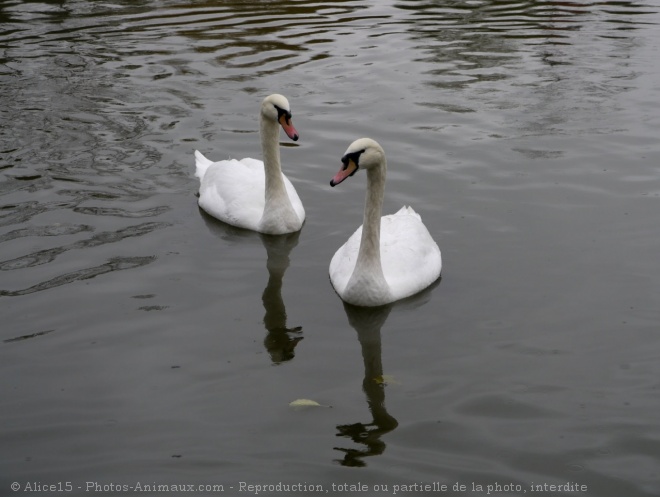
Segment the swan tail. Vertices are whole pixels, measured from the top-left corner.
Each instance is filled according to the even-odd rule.
[[[395,213],[395,215],[411,215],[416,217],[421,220],[421,216],[410,206],[403,206],[400,210]]]
[[[204,176],[208,168],[213,162],[206,158],[202,153],[195,149],[195,153],[196,169],[195,176],[201,180]]]

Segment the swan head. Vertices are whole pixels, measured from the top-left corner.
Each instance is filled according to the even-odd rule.
[[[261,106],[261,112],[262,116],[270,121],[279,123],[288,137],[294,141],[298,141],[299,135],[292,123],[292,115],[290,106],[287,98],[279,94],[272,94],[264,99]]]
[[[359,169],[363,169],[367,170],[378,167],[382,167],[385,159],[385,153],[381,146],[374,140],[367,138],[362,138],[353,142],[347,149],[341,160],[342,166],[337,174],[330,180],[330,185],[333,187],[339,184],[349,177],[355,174]]]

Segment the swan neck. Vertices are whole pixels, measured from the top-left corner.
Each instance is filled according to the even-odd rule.
[[[382,276],[382,270],[380,252],[380,242],[381,220],[385,183],[386,169],[386,164],[384,158],[380,166],[367,170],[367,193],[366,197],[363,221],[363,228],[359,253],[356,267],[368,267],[371,272],[376,271]]]
[[[381,231],[381,217],[385,183],[386,164],[383,156],[378,166],[367,169],[367,190],[360,244],[354,269],[344,290],[342,298],[347,302],[362,306],[379,306],[392,301],[392,294],[388,283],[385,277],[381,261],[380,239]]]
[[[266,204],[278,197],[282,195],[286,196],[286,192],[281,170],[279,143],[279,124],[271,122],[261,116],[260,127],[261,143],[265,174],[265,186]]]
[[[262,114],[260,124],[260,128],[264,166],[265,186],[265,201],[264,210],[259,225],[259,230],[264,233],[271,234],[278,234],[291,232],[300,229],[301,221],[293,206],[288,194],[280,162],[279,137],[279,123],[266,119]]]

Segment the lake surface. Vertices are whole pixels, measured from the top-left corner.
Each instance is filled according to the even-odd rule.
[[[537,496],[626,497],[657,496],[660,491],[660,2],[450,1],[116,1],[0,1],[0,495],[21,495],[41,485],[41,495],[133,495],[160,485],[194,485],[198,495],[284,495],[285,485],[296,495],[334,495]],[[421,295],[386,308],[363,310],[342,305],[326,275],[332,254],[361,223],[366,176],[359,174],[334,189],[328,185],[348,144],[365,135],[381,142],[389,164],[385,214],[410,204],[418,211],[443,252],[442,280]],[[305,204],[308,220],[299,235],[266,237],[225,226],[198,210],[193,150],[214,159],[259,157],[258,112],[260,101],[274,91],[289,97],[300,140],[294,144],[281,134],[283,168]],[[328,407],[292,409],[290,402],[306,398]]]

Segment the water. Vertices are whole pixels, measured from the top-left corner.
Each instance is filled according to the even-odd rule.
[[[306,496],[319,484],[332,495],[354,495],[347,485],[365,485],[369,494],[440,495],[501,495],[653,496],[660,491],[659,271],[660,129],[658,2],[357,2],[42,1],[0,2],[0,310],[0,495],[55,484],[77,496],[100,490],[109,495],[133,495],[140,485],[218,485],[197,493],[254,494],[246,485],[307,484]],[[348,144],[362,135],[378,139],[388,154],[387,214],[409,203],[420,213],[444,254],[443,279],[422,295],[388,308],[366,311],[343,306],[326,277],[330,257],[360,223],[366,178],[360,174],[332,190],[328,185]],[[257,111],[260,100],[273,91],[289,97],[300,142],[281,141],[284,168],[305,203],[308,219],[300,234],[275,239],[232,229],[205,216],[196,206],[193,149],[215,159],[259,155]],[[330,407],[295,411],[288,403],[302,397]],[[436,485],[423,493],[414,484]]]

